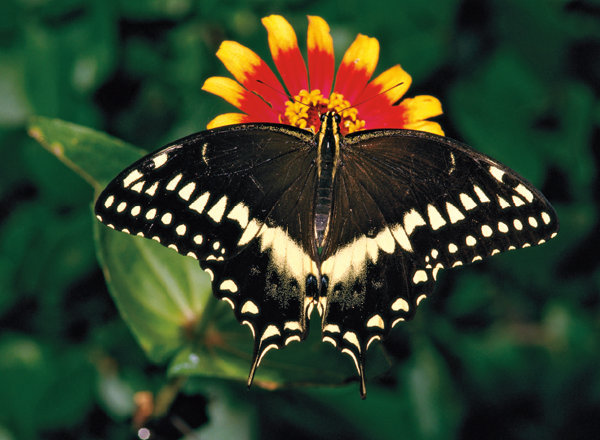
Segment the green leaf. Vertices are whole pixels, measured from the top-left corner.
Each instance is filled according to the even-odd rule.
[[[52,119],[38,116],[31,119],[28,131],[31,136],[66,165],[87,181],[96,191],[100,190],[121,171],[127,166],[144,156],[147,152],[110,136],[92,129],[56,119]]]
[[[199,268],[195,259],[182,256],[153,241],[117,232],[95,222],[95,230],[100,259],[109,289],[122,315],[148,356],[155,362],[163,362],[193,339],[194,333],[207,303],[212,300],[209,277]]]

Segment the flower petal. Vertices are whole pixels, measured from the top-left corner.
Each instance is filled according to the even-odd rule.
[[[357,97],[356,104],[360,113],[371,116],[381,112],[389,110],[389,106],[395,103],[404,95],[411,85],[412,80],[411,76],[398,65],[396,65],[382,73],[369,83],[361,94]]]
[[[278,113],[270,107],[261,99],[253,93],[248,91],[237,82],[229,78],[223,77],[210,77],[205,82],[201,89],[221,97],[242,111],[248,114],[256,117],[260,117],[266,122],[278,122]]]
[[[245,114],[237,113],[226,113],[218,116],[211,121],[207,125],[207,129],[211,129],[224,126],[245,123],[252,122],[250,116]]]
[[[314,16],[308,16],[309,21],[307,41],[309,74],[311,91],[318,90],[326,97],[330,95],[333,81],[335,65],[333,43],[329,27],[325,20],[320,17]]]
[[[405,112],[405,119],[407,123],[410,123],[431,118],[439,115],[443,113],[440,101],[434,97],[426,95],[422,95],[412,98],[406,98],[397,106]]]
[[[349,102],[354,103],[356,98],[364,89],[372,75],[377,65],[379,53],[379,42],[375,39],[359,34],[355,40],[346,52],[344,56],[336,77],[335,92],[342,94]]]
[[[236,79],[241,84],[248,90],[254,91],[272,105],[277,110],[281,112],[285,111],[285,104],[287,97],[285,90],[273,72],[268,66],[256,53],[234,41],[224,41],[217,52],[217,56]]]
[[[442,114],[441,104],[438,99],[431,96],[422,95],[417,97],[404,99],[398,106],[387,107],[386,111],[373,115],[368,115],[364,129],[389,128],[402,129],[412,129],[431,132],[438,134],[443,133],[439,124],[430,121],[426,121],[426,119]]]
[[[282,17],[278,15],[272,15],[262,19],[262,24],[267,28],[269,46],[276,66],[288,90],[292,95],[296,95],[302,90],[308,90],[308,79],[305,64],[299,49],[295,32],[289,23]]]
[[[445,135],[441,127],[438,123],[430,121],[420,121],[408,124],[407,124],[402,128],[412,130],[423,131],[443,136]]]

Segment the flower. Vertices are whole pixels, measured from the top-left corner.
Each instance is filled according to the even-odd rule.
[[[261,19],[267,30],[269,46],[276,66],[293,101],[288,96],[275,74],[257,54],[236,42],[224,41],[217,52],[217,56],[238,81],[224,77],[211,77],[202,85],[204,90],[222,97],[245,113],[230,113],[219,115],[208,124],[208,129],[232,124],[261,122],[280,123],[317,131],[320,125],[320,114],[332,109],[341,115],[341,130],[343,135],[359,130],[382,128],[396,128],[418,130],[444,135],[440,125],[426,119],[442,114],[440,101],[432,96],[419,96],[404,99],[398,105],[394,105],[407,91],[411,83],[411,77],[397,64],[369,82],[376,67],[379,55],[379,43],[376,39],[359,34],[344,56],[334,81],[335,68],[333,46],[328,24],[321,17],[309,16],[308,36],[307,40],[308,70],[299,49],[295,32],[289,23],[281,16],[272,15]]]

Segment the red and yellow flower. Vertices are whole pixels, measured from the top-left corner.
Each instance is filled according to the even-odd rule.
[[[237,81],[224,77],[211,77],[202,85],[204,90],[222,97],[243,112],[222,114],[208,124],[208,129],[231,124],[265,122],[282,123],[314,131],[318,130],[320,123],[319,115],[333,109],[339,113],[342,119],[341,125],[343,134],[365,129],[386,128],[413,129],[443,135],[443,131],[438,123],[427,120],[442,113],[440,101],[432,96],[418,96],[402,100],[398,105],[394,105],[407,91],[411,83],[411,77],[397,64],[369,82],[378,62],[379,52],[379,43],[376,39],[359,34],[345,54],[334,80],[334,60],[333,43],[328,24],[321,17],[309,16],[308,36],[307,40],[308,70],[299,49],[295,31],[282,16],[272,15],[261,19],[268,32],[268,40],[273,59],[287,90],[294,100],[290,100],[276,75],[256,53],[236,42],[224,41],[216,54]]]

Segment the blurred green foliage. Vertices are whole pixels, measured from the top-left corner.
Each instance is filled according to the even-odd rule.
[[[180,438],[187,429],[199,429],[201,438],[478,439],[595,438],[600,430],[599,229],[600,55],[600,2],[596,0],[472,0],[269,2],[262,0],[2,0],[0,10],[0,439],[136,439],[134,393],[149,390],[156,395],[157,417],[147,423],[157,439]],[[338,60],[358,32],[377,38],[382,46],[378,72],[399,62],[414,78],[408,95],[431,94],[440,98],[446,113],[439,119],[448,135],[471,145],[517,170],[541,189],[556,208],[562,223],[559,237],[542,246],[501,255],[479,264],[442,273],[434,296],[423,303],[414,321],[397,327],[384,345],[394,365],[388,373],[368,382],[369,399],[359,400],[356,383],[342,387],[296,387],[267,391],[230,378],[246,372],[247,364],[221,354],[221,363],[190,365],[183,362],[210,345],[190,346],[176,353],[168,347],[182,345],[175,327],[153,322],[120,302],[126,321],[118,313],[97,262],[93,235],[112,232],[97,228],[90,213],[94,192],[141,150],[130,149],[122,157],[110,149],[119,139],[148,151],[203,128],[210,119],[232,107],[200,89],[206,77],[228,75],[214,54],[223,39],[237,40],[271,62],[261,17],[274,13],[282,14],[292,23],[304,48],[307,14],[323,16],[331,27]],[[312,339],[273,354],[271,368],[265,359],[265,385],[291,372],[289,367],[306,361],[318,372],[332,356],[351,363],[332,348],[319,354],[318,327],[313,324]],[[104,145],[104,161],[87,163],[77,175],[55,158],[86,149],[86,145]],[[233,316],[216,308],[205,311],[211,322],[239,333],[228,335],[242,346],[251,342],[249,329],[228,323]],[[198,297],[177,297],[194,310],[211,304],[202,280],[189,280],[198,290]],[[124,250],[114,268],[130,264],[127,245],[116,239],[103,242]],[[37,117],[30,124],[45,150],[26,131],[33,116],[58,118],[78,125],[66,125]],[[158,346],[167,347],[146,357],[141,347]],[[368,367],[376,364],[377,350],[370,349]],[[184,383],[177,375],[196,374]]]

